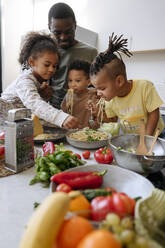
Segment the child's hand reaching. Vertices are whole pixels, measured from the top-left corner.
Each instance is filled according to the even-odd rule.
[[[39,92],[40,96],[46,101],[49,101],[52,95],[53,95],[53,91],[52,87],[51,87],[45,82],[43,82],[40,87]]]
[[[63,123],[62,126],[68,129],[75,128],[79,128],[79,122],[77,118],[72,116],[68,116]]]

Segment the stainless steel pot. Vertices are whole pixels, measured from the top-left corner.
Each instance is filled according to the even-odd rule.
[[[147,173],[147,174],[159,171],[165,167],[165,140],[160,138],[158,138],[156,142],[153,150],[154,154],[153,156],[139,155],[135,154],[137,153],[128,152],[128,151],[131,147],[135,152],[139,142],[139,138],[140,138],[138,134],[128,134],[126,135],[122,135],[113,137],[109,140],[109,144],[113,154],[115,160],[118,165],[127,169],[140,173]],[[153,136],[145,136],[145,143],[148,151],[150,149],[152,142],[154,138]]]

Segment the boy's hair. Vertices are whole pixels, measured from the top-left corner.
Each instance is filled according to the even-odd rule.
[[[58,56],[58,48],[56,43],[51,36],[46,34],[42,32],[29,32],[25,37],[23,41],[22,47],[20,53],[18,61],[23,66],[22,70],[27,69],[30,67],[28,63],[28,60],[31,55],[34,59],[38,57],[38,55],[44,51],[50,51],[57,54]]]
[[[58,4],[54,4],[50,9],[48,15],[48,23],[50,24],[52,18],[57,19],[61,19],[70,18],[70,16],[73,20],[76,25],[76,22],[75,15],[71,7],[68,5],[64,3],[56,3]]]
[[[122,39],[122,35],[118,37],[112,33],[112,34],[109,38],[109,45],[108,49],[104,52],[99,53],[94,60],[91,65],[90,72],[90,76],[95,75],[104,67],[109,75],[111,79],[115,79],[118,75],[122,75],[126,77],[126,72],[125,65],[120,54],[121,51],[123,53],[130,57],[132,55],[126,47],[127,47],[127,39]],[[117,53],[120,57],[120,58],[115,54],[113,53]]]
[[[80,70],[84,71],[85,75],[86,73],[87,78],[89,78],[90,68],[90,63],[86,61],[79,60],[75,60],[69,65],[68,69],[68,73],[70,70]]]

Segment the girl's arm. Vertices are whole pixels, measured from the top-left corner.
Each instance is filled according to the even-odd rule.
[[[31,112],[38,116],[40,118],[55,125],[59,126],[63,126],[67,128],[73,127],[72,128],[78,127],[78,120],[75,118],[62,111],[55,108],[41,98],[35,85],[33,80],[28,78],[27,78],[22,79],[20,83],[20,80],[17,85],[17,94],[18,96],[21,100],[25,107],[31,110]]]
[[[153,135],[158,123],[159,119],[160,111],[159,113],[159,108],[158,108],[153,111],[149,113],[148,114],[148,118],[146,126],[146,135]]]

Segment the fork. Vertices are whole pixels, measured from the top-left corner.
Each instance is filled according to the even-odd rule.
[[[91,127],[93,127],[95,124],[95,120],[94,122],[92,111],[92,107],[90,107],[90,116],[88,121]]]

